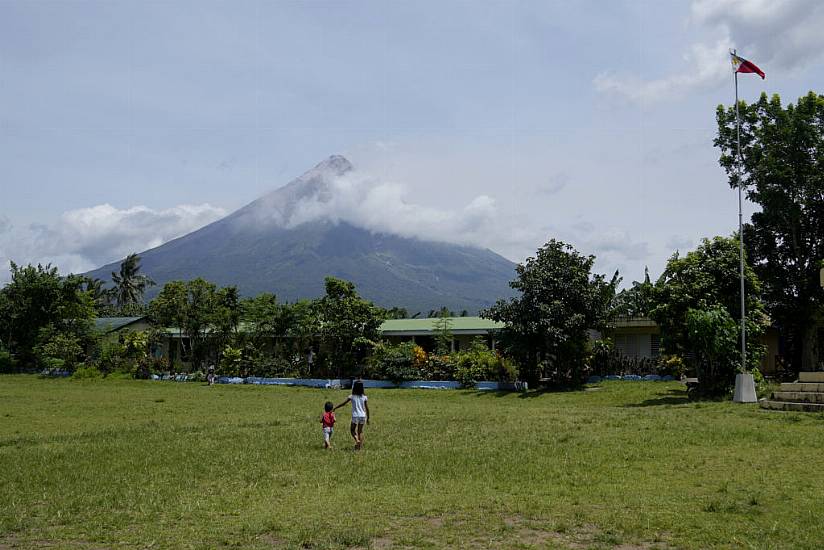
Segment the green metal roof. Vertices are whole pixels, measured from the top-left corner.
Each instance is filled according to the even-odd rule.
[[[424,319],[396,319],[384,321],[379,329],[381,333],[433,333],[437,331],[436,323],[443,318],[426,318]],[[478,317],[448,317],[450,331],[454,333],[467,332],[485,332],[502,329],[505,325],[502,323]]]
[[[94,322],[95,324],[95,330],[101,332],[110,332],[118,330],[131,324],[139,321],[145,319],[145,317],[103,317],[95,318]]]

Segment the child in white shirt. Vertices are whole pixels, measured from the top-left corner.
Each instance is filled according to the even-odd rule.
[[[363,430],[364,424],[369,424],[369,409],[367,401],[367,397],[364,392],[363,382],[359,380],[354,382],[351,395],[342,403],[335,407],[335,409],[339,408],[350,402],[352,403],[352,416],[350,428],[351,435],[355,441],[355,449],[361,449],[363,445]]]

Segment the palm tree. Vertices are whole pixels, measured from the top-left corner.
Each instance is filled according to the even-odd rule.
[[[146,288],[155,284],[154,281],[145,275],[139,273],[140,267],[140,258],[136,253],[132,253],[120,264],[120,274],[112,272],[112,281],[115,285],[113,291],[115,301],[117,306],[121,307],[142,302],[144,292]]]
[[[83,279],[83,290],[89,294],[94,302],[96,310],[100,310],[110,305],[112,297],[112,289],[103,288],[105,283],[102,279],[85,276]]]

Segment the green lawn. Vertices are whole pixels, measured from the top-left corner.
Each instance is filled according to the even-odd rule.
[[[821,548],[824,533],[824,416],[762,412],[755,406],[726,402],[688,403],[678,383],[609,383],[581,392],[496,394],[468,391],[368,390],[374,420],[367,428],[365,450],[353,452],[348,435],[348,411],[342,411],[333,451],[323,452],[319,417],[325,400],[341,401],[347,392],[313,389],[123,381],[42,380],[32,376],[1,376],[0,381],[0,548],[43,546],[95,548],[106,547],[393,547],[413,546],[622,548]]]

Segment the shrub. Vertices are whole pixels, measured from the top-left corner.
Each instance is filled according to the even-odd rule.
[[[646,357],[631,357],[625,356],[615,349],[611,340],[607,339],[594,341],[590,346],[590,350],[587,356],[588,373],[602,376],[616,374],[623,375],[630,374],[637,375],[660,374],[659,361]]]
[[[496,381],[514,381],[518,375],[518,371],[514,363],[495,352],[489,350],[471,349],[470,351],[459,353],[456,362],[455,379],[466,387],[472,387],[476,382],[485,380]]]
[[[126,369],[125,350],[123,345],[116,341],[104,340],[100,343],[99,354],[97,360],[98,367],[100,371],[107,374],[113,372],[122,372]]]
[[[758,368],[753,368],[751,372],[753,376],[756,391],[758,398],[765,397],[770,393],[770,389],[769,384],[762,374]]]
[[[732,385],[739,366],[737,351],[738,335],[736,323],[725,309],[719,307],[711,310],[700,310],[690,309],[687,316],[688,339],[695,356],[695,365],[699,376],[701,393],[707,395],[719,395],[729,390]]]
[[[254,376],[267,377],[301,377],[300,365],[304,362],[291,361],[284,357],[280,356],[270,356],[266,355],[257,358],[252,361],[250,368],[251,372]]]
[[[219,374],[226,376],[239,376],[243,360],[243,351],[241,348],[237,348],[227,345],[223,350],[221,359],[218,370]]]
[[[376,375],[380,378],[387,379],[397,383],[405,381],[419,379],[426,376],[426,354],[420,347],[411,342],[406,342],[396,345],[381,342],[375,345],[369,363],[367,372],[371,375]]]
[[[455,379],[456,364],[454,358],[456,356],[431,354],[426,359],[423,365],[423,374],[422,379],[429,380],[451,380]]]
[[[41,332],[40,339],[40,343],[34,348],[34,352],[37,357],[39,362],[46,368],[56,368],[51,365],[55,359],[62,362],[61,367],[69,369],[73,369],[78,364],[78,360],[83,351],[79,338],[71,334],[56,332],[50,329],[45,329]]]
[[[661,376],[668,375],[678,378],[685,374],[685,365],[683,359],[677,355],[661,355],[658,360],[658,374],[663,375]]]

